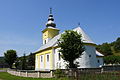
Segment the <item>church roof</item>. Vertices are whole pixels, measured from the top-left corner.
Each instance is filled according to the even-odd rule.
[[[96,50],[96,56],[100,56],[102,57],[105,56]]]
[[[35,53],[50,47],[57,46],[57,42],[59,38],[60,38],[62,33],[57,35],[53,38],[47,43],[41,46]],[[85,43],[91,43],[95,44],[84,31],[79,27],[76,28],[72,30],[74,31],[78,31],[77,32],[82,35],[82,41]],[[63,33],[64,33],[64,32],[63,31]]]
[[[61,34],[59,34],[53,38],[48,42],[40,47],[36,52],[43,50],[47,48],[52,47],[56,44],[57,44],[58,39],[60,38]]]
[[[76,28],[72,30],[74,31],[78,31],[76,32],[82,35],[82,39],[84,43],[91,43],[95,44],[84,31],[79,27]]]

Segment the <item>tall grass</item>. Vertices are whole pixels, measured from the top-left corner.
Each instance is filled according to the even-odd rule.
[[[90,74],[86,73],[82,74],[81,75],[77,77],[71,78],[71,80],[75,80],[73,79],[78,80],[120,80],[120,73],[116,72],[112,72],[108,73],[95,73],[97,74],[93,73],[88,73]]]

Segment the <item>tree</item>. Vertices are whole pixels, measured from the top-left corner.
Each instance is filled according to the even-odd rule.
[[[111,55],[113,54],[111,48],[110,44],[106,43],[101,44],[103,45],[98,45],[97,48],[97,50],[106,56]]]
[[[22,66],[21,64],[22,67],[22,70],[25,70],[27,67],[26,59],[26,55],[24,54],[22,58],[21,62]]]
[[[109,64],[120,64],[120,56],[111,55],[109,56],[104,57],[104,63]]]
[[[59,52],[61,52],[61,56],[63,59],[64,60],[67,62],[68,62],[68,67],[71,68],[77,68],[77,64],[75,62],[76,59],[80,57],[80,56],[84,50],[84,46],[82,41],[81,38],[82,36],[76,32],[75,31],[67,30],[68,31],[64,31],[66,32],[60,36],[62,37],[58,40],[58,45],[60,48]]]
[[[117,39],[115,42],[113,47],[115,52],[120,52],[120,37],[118,38]]]
[[[35,65],[35,54],[31,53],[30,54],[28,57],[28,66],[31,68],[29,69],[33,69]]]
[[[9,67],[12,68],[12,64],[14,63],[17,58],[17,54],[15,50],[6,50],[8,51],[4,53],[4,57],[7,64],[8,62]]]

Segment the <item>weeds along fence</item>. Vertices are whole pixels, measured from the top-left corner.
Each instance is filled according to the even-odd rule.
[[[59,70],[60,69],[56,70],[55,76],[58,78],[65,77],[69,78],[69,80],[120,80],[120,71],[101,71],[104,69],[100,68],[90,68],[86,69],[67,69],[63,70],[65,69]]]
[[[102,71],[103,73],[102,68],[82,68],[78,69],[57,69],[54,73],[56,77],[77,77],[82,75],[83,74],[91,74],[102,73]]]

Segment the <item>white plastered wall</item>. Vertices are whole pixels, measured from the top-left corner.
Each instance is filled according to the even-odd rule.
[[[97,57],[97,61],[98,67],[102,67],[103,65],[103,58],[101,57]],[[99,59],[99,63],[98,61]]]
[[[77,59],[76,61],[79,63],[79,67],[78,68],[96,68],[99,67],[99,64],[97,62],[98,59],[96,58],[96,52],[95,52],[96,51],[94,46],[85,45],[85,51],[83,53],[80,58]],[[66,68],[66,64],[68,64],[63,60],[62,57],[60,61],[58,60],[58,53],[60,52],[58,51],[60,48],[55,49],[55,53],[54,53],[55,55],[54,55],[55,64],[54,64],[55,66],[54,66],[56,70],[57,68],[64,69]],[[102,60],[101,60],[102,58],[100,60],[100,62],[102,62]],[[102,63],[101,64],[102,64]]]
[[[97,68],[98,67],[97,63],[96,52],[94,51],[96,51],[94,46],[85,45],[85,50],[79,59],[76,60],[79,62],[79,68]]]
[[[56,50],[55,48],[54,59],[54,69],[65,69],[66,65],[66,64],[62,58],[59,60],[59,49],[61,48],[57,48]]]

